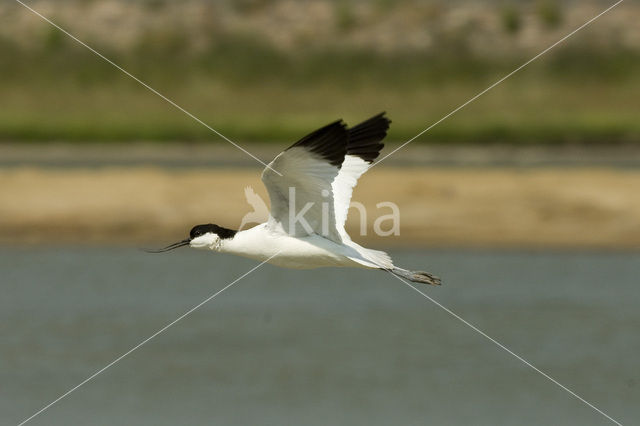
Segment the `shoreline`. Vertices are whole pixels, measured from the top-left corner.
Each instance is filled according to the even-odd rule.
[[[355,241],[375,247],[406,247],[480,249],[537,249],[627,251],[640,249],[640,198],[636,195],[640,184],[640,170],[596,167],[545,168],[480,167],[468,168],[399,168],[384,165],[363,176],[355,190],[353,200],[362,203],[367,210],[368,236],[360,236],[357,210],[351,209],[346,229]],[[97,169],[49,169],[26,167],[0,168],[0,244],[38,244],[123,245],[162,244],[182,238],[194,224],[211,222],[236,229],[243,215],[253,210],[244,199],[244,188],[249,185],[267,202],[268,198],[257,168],[171,169],[145,167],[104,167]],[[375,205],[383,201],[391,201],[400,208],[400,236],[379,237],[371,233],[375,219],[390,212]]]

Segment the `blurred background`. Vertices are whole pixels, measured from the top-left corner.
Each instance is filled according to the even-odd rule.
[[[390,157],[362,178],[353,198],[367,206],[367,235],[359,235],[359,216],[352,213],[347,227],[356,241],[390,251],[400,265],[441,275],[445,285],[428,293],[623,423],[639,418],[638,305],[640,230],[640,4],[626,1]],[[250,261],[187,251],[152,257],[137,248],[182,240],[193,224],[213,222],[234,229],[251,209],[243,195],[247,185],[268,200],[259,178],[261,165],[16,2],[0,3],[0,335],[0,423],[17,423],[255,265]],[[608,424],[607,420],[394,279],[367,271],[320,270],[311,274],[264,267],[33,421],[43,424],[393,424]],[[383,156],[614,3],[605,1],[236,0],[39,0],[26,3],[265,162],[301,136],[340,117],[352,125],[384,110],[392,121]],[[375,205],[388,200],[400,206],[400,235],[379,238],[371,231],[375,219],[390,212]]]

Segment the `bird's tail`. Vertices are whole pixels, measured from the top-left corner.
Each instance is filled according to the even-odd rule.
[[[404,278],[410,281],[418,283],[422,283],[432,285],[441,285],[441,279],[427,272],[421,271],[411,271],[400,268],[394,268],[389,270],[390,272],[399,277]]]

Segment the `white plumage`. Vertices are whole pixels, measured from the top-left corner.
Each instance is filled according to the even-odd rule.
[[[235,231],[212,224],[198,225],[191,230],[189,238],[157,251],[164,251],[187,245],[196,248],[234,254],[289,268],[304,269],[328,266],[355,267],[384,270],[416,282],[439,285],[441,280],[426,272],[415,272],[396,267],[390,257],[384,252],[365,248],[352,241],[344,229],[353,189],[361,175],[367,171],[384,145],[382,143],[391,122],[381,113],[352,128],[348,128],[339,120],[309,134],[278,155],[263,171],[262,180],[267,189],[271,203],[269,217],[266,222],[246,230]]]

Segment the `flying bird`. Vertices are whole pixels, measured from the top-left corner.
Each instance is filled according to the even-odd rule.
[[[368,170],[379,155],[390,123],[383,112],[349,129],[342,120],[335,121],[307,135],[279,154],[264,170],[261,176],[269,195],[271,206],[268,219],[263,223],[246,230],[237,231],[213,224],[196,225],[191,230],[188,238],[152,252],[163,252],[184,246],[238,255],[288,268],[305,269],[330,266],[337,267],[356,267],[387,271],[414,282],[436,285],[440,285],[440,279],[428,272],[412,271],[397,267],[387,253],[362,247],[350,238],[344,227],[353,190],[360,176]]]

